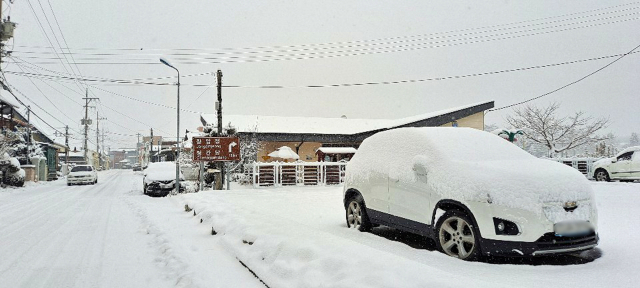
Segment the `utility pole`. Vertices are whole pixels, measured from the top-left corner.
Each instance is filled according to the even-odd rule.
[[[136,134],[137,138],[137,143],[136,147],[137,155],[136,154],[138,164],[140,164],[140,166],[144,166],[141,164],[143,164],[140,155],[140,151],[141,147],[140,142],[140,138],[141,134],[139,133]]]
[[[103,128],[102,133],[102,141],[101,145],[104,153],[105,146],[104,143],[105,134],[104,136],[105,131]],[[109,168],[109,165],[106,165],[107,170],[109,170],[110,166]],[[109,157],[109,155],[107,152],[107,157]]]
[[[150,131],[151,135],[150,148],[151,153],[150,154],[150,161],[152,162],[156,162],[154,161],[153,160],[153,137],[154,139],[153,132],[153,128],[151,128]]]
[[[216,105],[217,113],[217,127],[218,137],[222,136],[222,90],[222,71],[218,69],[216,74],[217,78],[217,101]],[[225,173],[224,168],[224,162],[219,161],[217,166],[218,166],[220,172],[220,176],[216,182],[216,190],[222,190],[224,181],[224,177]]]
[[[88,159],[89,159],[88,154],[88,134],[89,124],[90,126],[92,120],[88,119],[88,114],[89,102],[92,100],[99,100],[99,98],[90,98],[88,94],[88,89],[86,89],[86,97],[82,99],[86,100],[85,101],[84,109],[85,107],[85,116],[83,120],[82,118],[82,123],[84,126],[84,157],[87,162],[89,162]]]
[[[31,129],[30,118],[31,110],[29,105],[27,105],[27,122],[28,142],[29,146],[31,145]],[[31,148],[27,148],[29,149]]]
[[[98,109],[96,109],[96,151],[98,154],[98,166],[101,167],[102,167],[102,153],[100,153],[100,147],[99,143],[100,143],[99,121],[102,120],[107,120],[107,118],[100,118]]]
[[[69,131],[68,133],[69,128],[67,124],[65,127],[65,147],[66,145],[65,154],[65,163],[68,164],[69,146],[69,141],[68,143],[69,135]]]

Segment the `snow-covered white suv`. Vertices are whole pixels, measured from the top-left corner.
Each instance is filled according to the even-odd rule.
[[[481,255],[499,255],[532,256],[574,252],[593,248],[598,244],[597,225],[597,212],[590,184],[580,172],[560,163],[536,158],[509,142],[493,134],[469,128],[402,128],[377,133],[364,141],[347,166],[344,193],[347,226],[364,232],[379,224],[433,238],[441,251],[451,256],[471,261]]]
[[[592,178],[598,181],[609,181],[613,180],[630,181],[640,180],[640,146],[633,146],[625,149],[614,157],[599,160],[594,163],[592,169],[593,173]]]

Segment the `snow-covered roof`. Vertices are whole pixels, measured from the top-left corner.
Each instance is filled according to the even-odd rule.
[[[326,154],[351,154],[356,153],[357,149],[352,147],[321,147],[316,150],[317,151],[315,152],[320,151]]]
[[[334,118],[308,117],[293,117],[271,116],[247,115],[223,115],[223,122],[225,126],[229,123],[239,132],[278,133],[303,134],[303,133],[314,134],[334,134],[349,135],[382,129],[394,128],[427,119],[489,103],[491,102],[481,102],[472,104],[403,118],[397,119],[356,119]],[[201,119],[204,125],[217,123],[217,114],[201,114]]]
[[[20,107],[18,103],[12,99],[8,97],[4,96],[1,93],[0,96],[0,102],[2,102],[10,105],[16,107]]]
[[[71,157],[72,156],[80,156],[84,157],[84,152],[82,151],[70,151],[68,155]]]
[[[195,132],[190,132],[186,133],[186,137],[187,139],[188,140],[184,141],[183,146],[185,148],[192,148],[193,141],[193,137],[201,137],[205,136],[205,134],[204,132],[194,131]]]

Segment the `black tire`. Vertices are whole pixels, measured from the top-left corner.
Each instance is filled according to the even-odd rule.
[[[362,232],[366,232],[371,231],[372,225],[368,216],[366,212],[366,208],[363,197],[359,193],[346,201],[345,208],[345,215],[348,228],[356,229]]]
[[[67,186],[71,186],[71,183],[67,183]]]
[[[144,185],[143,188],[143,193],[144,195],[148,195],[147,189],[147,185],[146,184],[142,184]]]
[[[594,177],[596,181],[601,181],[612,182],[608,173],[605,169],[597,169],[594,174]]]
[[[467,261],[474,261],[478,259],[480,255],[479,233],[477,227],[474,226],[470,216],[463,212],[456,210],[451,210],[444,213],[439,219],[436,226],[435,240],[438,250],[449,256],[458,258]]]

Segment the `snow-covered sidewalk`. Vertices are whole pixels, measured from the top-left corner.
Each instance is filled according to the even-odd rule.
[[[193,211],[188,213],[202,234],[210,234],[212,226],[218,235],[209,238],[223,245],[257,274],[269,287],[500,287],[609,287],[634,287],[640,280],[637,271],[640,265],[634,264],[640,256],[640,248],[636,243],[640,236],[634,220],[640,216],[637,205],[640,201],[640,183],[593,183],[599,210],[600,244],[596,249],[577,256],[562,256],[550,258],[518,259],[493,258],[486,262],[464,262],[435,251],[433,245],[424,238],[415,235],[403,234],[389,228],[376,228],[373,233],[360,233],[346,228],[342,203],[342,191],[340,187],[315,187],[211,191],[180,196],[176,209],[182,209],[182,204],[188,204],[198,214],[193,218]]]

